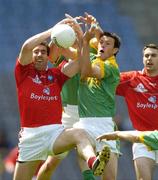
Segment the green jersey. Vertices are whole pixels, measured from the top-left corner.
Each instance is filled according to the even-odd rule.
[[[158,150],[158,131],[152,131],[154,132],[149,132],[143,133],[140,135],[140,139],[142,143],[143,143],[147,146],[149,150]]]
[[[79,75],[76,75],[74,76],[67,81],[66,82],[63,87],[62,90],[61,94],[63,106],[66,106],[67,104],[72,105],[78,105],[78,93],[79,79]]]
[[[102,79],[98,80],[100,79],[90,77],[85,79],[85,80],[80,81],[79,90],[79,114],[81,118],[88,117],[113,117],[115,114],[116,107],[115,106],[115,94],[116,88],[119,82],[120,76],[119,69],[114,56],[111,57],[105,61],[103,61],[100,59],[94,59],[96,55],[92,55],[90,56],[92,63],[92,65],[96,63],[100,65],[102,75]]]
[[[65,82],[64,86],[62,88],[61,94],[62,102],[63,106],[66,106],[67,104],[72,105],[78,105],[78,94],[79,80],[79,76],[78,74],[74,76]],[[53,66],[58,66],[64,59],[65,61],[65,57],[63,56],[61,56],[57,63]]]

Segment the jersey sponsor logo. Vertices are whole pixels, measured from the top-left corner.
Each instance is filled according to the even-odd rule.
[[[147,88],[146,90],[144,86],[142,83],[139,83],[136,88],[133,89],[137,92],[147,92]]]
[[[34,79],[33,77],[32,80],[32,81],[37,84],[41,84],[42,82],[39,78],[37,74]]]
[[[156,99],[157,101],[156,96],[152,96],[148,98],[149,103],[148,101],[146,104],[138,102],[137,103],[137,108],[138,108],[147,109],[145,108],[153,109],[157,109],[158,107],[157,103],[156,105]]]
[[[30,98],[31,99],[37,100],[40,101],[57,101],[58,100],[58,96],[49,96],[41,95],[41,96],[34,94],[36,93],[31,93]]]
[[[50,95],[50,91],[49,87],[47,87],[43,89],[43,93],[47,95]]]

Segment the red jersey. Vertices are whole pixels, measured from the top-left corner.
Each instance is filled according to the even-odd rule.
[[[132,122],[134,128],[137,130],[143,131],[148,130],[158,130],[158,76],[152,77],[147,76],[144,71],[130,71],[132,72],[127,72],[121,73],[121,77],[119,87],[118,85],[116,94],[124,97],[127,104],[130,118]]]
[[[22,65],[17,61],[15,69],[15,76],[17,89],[19,109],[20,111],[20,118],[21,126],[24,127],[37,127],[45,125],[56,124],[61,124],[62,108],[61,98],[60,93],[64,82],[69,78],[61,72],[61,68],[50,68],[44,71],[39,71],[34,68],[33,64],[26,65],[24,66]]]

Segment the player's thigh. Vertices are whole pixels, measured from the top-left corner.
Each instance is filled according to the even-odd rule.
[[[118,154],[112,152],[110,156],[109,162],[108,163],[105,168],[104,173],[102,176],[102,180],[115,180],[117,177],[118,160]]]
[[[155,155],[156,152],[154,151],[148,151],[147,147],[144,144],[140,143],[134,143],[133,146],[133,156],[135,168],[137,179],[143,178],[143,180],[149,180],[151,179],[154,167],[156,158]]]
[[[36,171],[36,170],[41,162],[42,161],[33,161],[29,162],[17,162],[15,167],[14,176],[13,180],[31,180],[31,179],[34,175]]]
[[[73,128],[67,128],[69,129],[65,129],[56,139],[53,145],[53,150],[54,154],[58,154],[63,152],[68,151],[75,147],[76,147],[76,145],[82,142],[88,143],[86,142],[90,140],[89,139],[88,135],[83,129]]]
[[[152,179],[152,175],[154,170],[155,165],[155,161],[152,159],[145,157],[140,157],[136,159],[135,158],[134,163],[136,173],[137,179],[150,180]]]

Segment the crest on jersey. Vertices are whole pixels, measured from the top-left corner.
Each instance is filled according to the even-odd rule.
[[[154,103],[156,103],[156,96],[152,96],[148,98],[148,101]]]
[[[43,93],[47,95],[50,95],[50,91],[49,87],[47,87],[43,89]]]
[[[53,81],[53,76],[52,75],[48,75],[48,79],[49,81]]]
[[[133,89],[137,92],[141,92],[144,93],[142,92],[147,92],[147,88],[146,90],[144,86],[142,83],[139,83],[136,88]]]
[[[41,84],[42,83],[37,74],[34,79],[33,77],[32,80],[32,81],[37,84]]]

